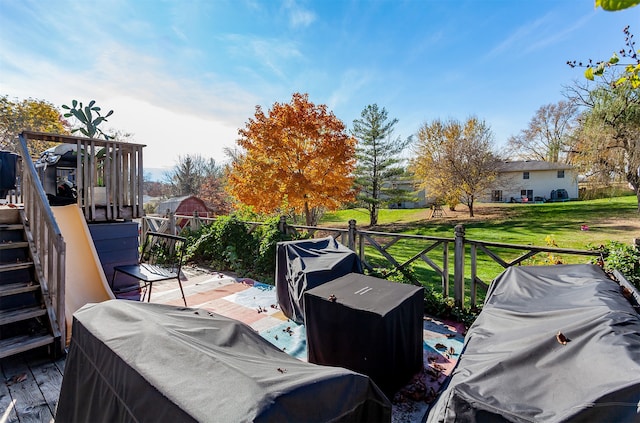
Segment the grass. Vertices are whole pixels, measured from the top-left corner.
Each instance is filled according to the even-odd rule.
[[[356,219],[359,229],[408,234],[432,236],[453,239],[455,225],[460,224],[464,225],[466,238],[479,241],[562,248],[585,250],[612,241],[631,243],[634,238],[640,238],[640,217],[635,196],[625,196],[613,198],[559,203],[529,204],[478,204],[475,218],[469,218],[465,207],[458,205],[458,212],[447,211],[447,217],[427,220],[429,209],[382,209],[379,214],[379,224],[373,228],[363,227],[369,222],[368,213],[365,209],[349,209],[326,214],[321,222],[321,226],[344,227],[350,219]],[[402,239],[388,248],[387,252],[401,263],[412,257],[431,243],[426,241]],[[486,254],[478,252],[478,277],[488,283],[504,269]],[[553,255],[540,253],[524,264],[582,263],[590,261],[588,257],[572,255]],[[441,290],[441,277],[422,260],[418,259],[414,267],[415,274],[424,285]],[[387,259],[372,247],[366,247],[365,254],[369,263],[385,267],[389,266]],[[513,260],[524,252],[520,251],[491,248],[494,252],[507,261]],[[443,250],[440,245],[425,256],[442,268]],[[469,246],[467,248],[465,276],[467,280],[465,297],[469,298],[469,279],[470,271]],[[453,243],[449,243],[450,272],[453,266]],[[377,242],[384,244],[392,238],[379,238]],[[450,286],[454,280],[450,275]]]
[[[475,218],[467,218],[466,207],[458,206],[459,212],[444,218],[427,220],[429,209],[380,209],[378,225],[371,230],[445,237],[453,237],[456,224],[464,224],[467,239],[528,245],[546,246],[546,236],[551,236],[560,248],[587,249],[589,244],[601,244],[611,240],[629,243],[635,237],[640,237],[640,216],[637,212],[637,204],[634,196],[624,196],[607,199],[537,204],[478,204]],[[359,229],[368,224],[368,212],[364,209],[348,209],[325,214],[321,222],[321,226],[331,226],[344,227],[350,219],[356,219]],[[580,230],[583,225],[588,226],[589,230]]]

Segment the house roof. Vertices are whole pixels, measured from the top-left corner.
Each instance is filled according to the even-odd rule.
[[[574,169],[572,165],[564,163],[559,163],[531,160],[527,160],[525,161],[508,161],[500,163],[499,170],[502,172],[531,171],[565,170],[570,169]]]
[[[176,197],[169,198],[158,203],[157,210],[164,213],[168,210],[171,212],[175,212],[182,202],[187,199],[193,197],[201,201],[198,197],[191,195]]]

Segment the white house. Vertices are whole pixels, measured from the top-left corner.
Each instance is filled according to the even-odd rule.
[[[522,202],[578,199],[578,182],[577,173],[572,165],[540,161],[508,161],[501,163],[499,176],[493,189],[489,192],[484,200],[491,202]]]

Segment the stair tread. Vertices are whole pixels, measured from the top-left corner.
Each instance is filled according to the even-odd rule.
[[[12,271],[13,270],[25,269],[30,267],[34,265],[32,261],[24,261],[26,262],[14,263],[8,263],[0,264],[0,272]]]
[[[0,250],[24,248],[28,247],[29,245],[27,241],[16,241],[14,242],[0,242]]]
[[[24,225],[20,224],[0,224],[0,230],[22,230],[24,227]]]
[[[47,312],[46,308],[43,308],[38,305],[31,307],[26,307],[18,309],[8,310],[4,311],[0,311],[0,324],[5,324],[25,320],[36,317],[41,316],[46,314]]]
[[[13,295],[26,292],[35,291],[39,289],[39,285],[33,282],[18,282],[20,283],[15,283],[0,285],[0,297],[5,296]]]
[[[38,335],[22,335],[2,340],[0,340],[0,358],[6,357],[15,354],[35,348],[50,344],[51,344],[56,340],[51,334],[40,334]]]

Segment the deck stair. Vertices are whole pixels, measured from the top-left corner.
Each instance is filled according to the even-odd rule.
[[[31,234],[22,210],[14,209],[0,209],[0,358],[36,348],[48,346],[50,353],[55,356],[60,349],[58,344],[61,340],[51,305],[47,299],[46,288],[41,282],[39,267],[39,259],[31,239]]]

